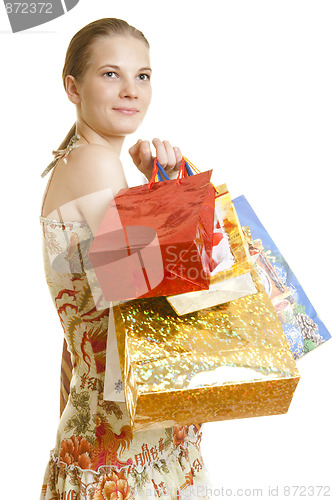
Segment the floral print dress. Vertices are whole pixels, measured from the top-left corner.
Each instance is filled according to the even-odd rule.
[[[45,274],[50,293],[61,323],[70,359],[66,364],[64,359],[62,364],[73,371],[67,374],[69,397],[63,396],[63,408],[53,449],[46,469],[40,500],[120,500],[156,498],[171,500],[190,498],[208,499],[209,481],[200,450],[202,431],[200,424],[133,432],[124,402],[107,401],[103,399],[109,312],[109,307],[97,307],[88,271],[82,265],[94,237],[86,221],[61,221],[40,216],[42,231],[42,244]]]

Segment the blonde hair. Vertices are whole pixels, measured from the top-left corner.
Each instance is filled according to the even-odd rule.
[[[63,84],[66,91],[65,79],[67,75],[73,75],[78,82],[82,78],[87,67],[91,63],[92,46],[95,41],[104,37],[124,35],[132,36],[142,41],[150,48],[149,43],[143,33],[123,20],[114,18],[103,18],[92,22],[85,26],[75,34],[71,40],[67,49],[62,75]],[[69,131],[67,135],[58,148],[59,149],[66,149],[70,140],[76,134],[76,121]]]

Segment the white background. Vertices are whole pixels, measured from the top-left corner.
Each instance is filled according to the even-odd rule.
[[[40,175],[76,118],[74,107],[67,98],[62,85],[61,74],[66,50],[71,37],[85,24],[102,17],[121,17],[144,32],[151,45],[153,99],[145,122],[137,133],[126,140],[122,159],[130,185],[140,184],[141,177],[132,165],[127,150],[137,139],[168,138],[201,170],[214,169],[214,183],[226,182],[232,196],[245,195],[287,260],[328,329],[332,332],[331,309],[331,191],[332,73],[331,58],[332,36],[332,4],[328,1],[241,1],[145,0],[99,1],[80,0],[79,4],[67,14],[42,26],[12,35],[4,7],[0,4],[1,96],[1,136],[2,308],[1,380],[2,384],[1,439],[1,488],[8,492],[7,498],[38,499],[50,448],[54,447],[59,411],[59,378],[63,331],[49,294],[43,271],[39,218],[41,199],[48,177],[42,179]],[[263,488],[267,499],[268,487],[279,487],[278,497],[282,498],[282,485],[331,485],[329,474],[331,439],[331,340],[298,362],[301,378],[288,413],[281,416],[263,417],[205,424],[203,452],[217,496],[235,497],[236,489]]]

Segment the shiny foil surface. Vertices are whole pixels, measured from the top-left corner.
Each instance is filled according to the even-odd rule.
[[[210,181],[212,169],[180,180],[169,180],[152,184],[151,189],[147,185],[137,186],[120,190],[111,202],[105,214],[89,251],[89,256],[106,300],[126,300],[169,295],[207,289],[209,288],[214,216],[215,190]]]
[[[252,269],[252,263],[247,244],[246,244],[239,220],[226,184],[224,184],[217,187],[215,203],[216,208],[222,216],[224,223],[224,227],[229,239],[229,245],[235,261],[232,267],[210,277],[210,283],[212,284],[235,277],[248,272]]]
[[[179,317],[163,297],[140,299],[114,307],[114,316],[127,405],[135,431],[178,424],[186,424],[285,413],[288,409],[292,396],[300,377],[279,319],[256,273],[252,271],[258,293],[207,309]]]
[[[226,266],[223,270],[210,275],[210,285],[209,290],[193,291],[167,297],[168,301],[178,315],[182,315],[221,303],[230,301],[257,292],[250,272],[253,266],[248,247],[239,220],[226,184],[216,187],[215,200],[215,211],[218,215],[218,219],[222,221],[223,228],[228,238],[229,249],[234,260],[230,266]]]

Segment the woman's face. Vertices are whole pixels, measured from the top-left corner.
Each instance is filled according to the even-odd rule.
[[[143,41],[131,36],[118,36],[99,39],[93,44],[91,61],[87,68],[81,81],[76,83],[79,94],[78,111],[79,116],[90,127],[95,131],[106,137],[123,136],[134,132],[141,123],[145,115],[151,99],[151,85],[150,80],[151,72],[148,48]]]

